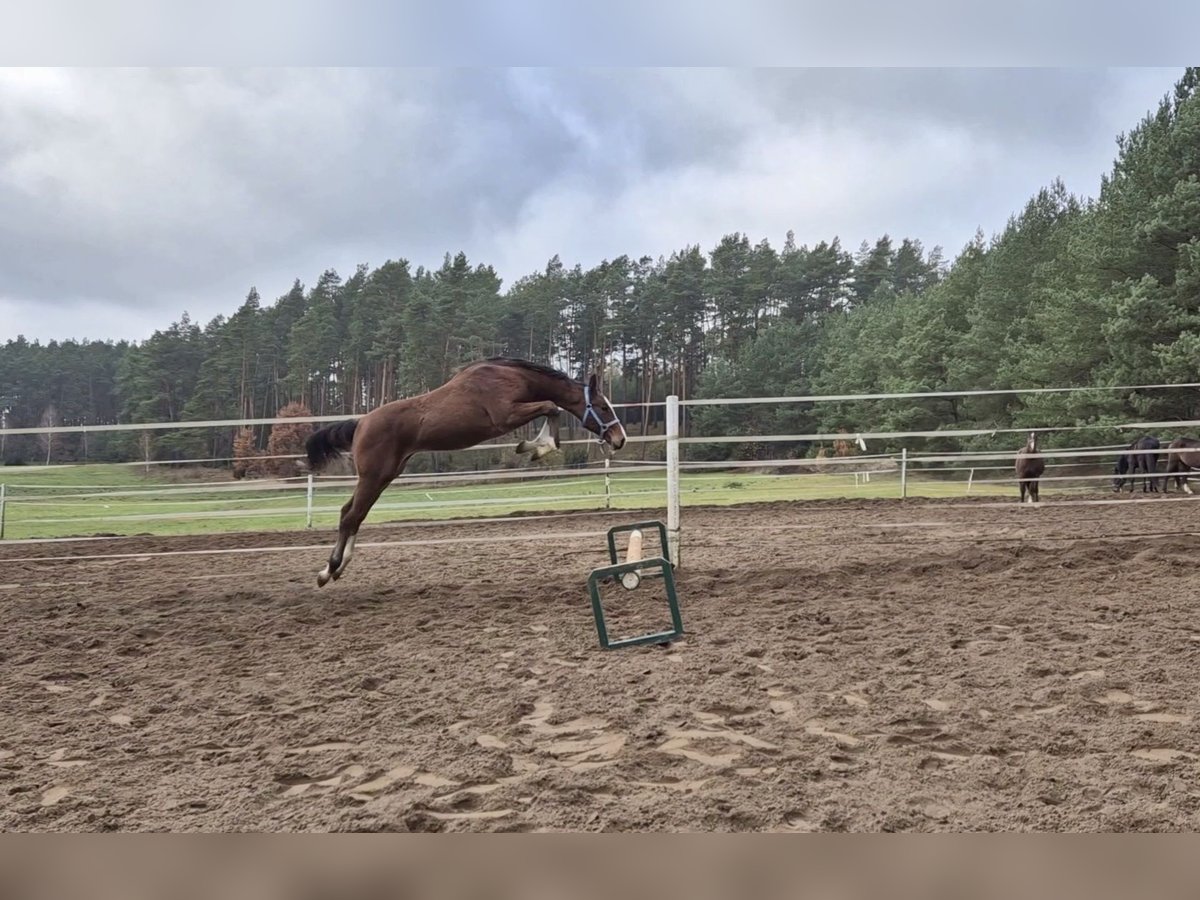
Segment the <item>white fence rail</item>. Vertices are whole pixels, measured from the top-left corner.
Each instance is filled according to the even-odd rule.
[[[373,509],[411,519],[444,511],[443,519],[467,514],[488,515],[501,508],[552,513],[556,510],[665,507],[672,558],[679,560],[683,502],[728,502],[730,498],[771,499],[775,496],[908,496],[916,483],[925,496],[973,495],[1016,484],[1012,452],[877,453],[843,457],[734,460],[684,460],[678,431],[673,427],[666,437],[666,461],[604,461],[578,468],[537,470],[474,470],[462,473],[401,475],[393,484],[401,493],[387,493]],[[122,529],[137,523],[245,522],[249,527],[268,519],[313,527],[315,519],[334,516],[356,479],[352,476],[308,476],[299,478],[179,484],[42,484],[0,482],[0,539],[4,536],[6,518],[27,533],[62,533],[64,525],[83,532]],[[1111,462],[1119,453],[1168,456],[1170,451],[1127,451],[1124,446],[1043,450],[1047,468],[1041,482],[1059,488],[1105,485],[1114,478]],[[12,475],[36,474],[31,467],[18,467]],[[669,405],[668,427],[679,408]],[[1156,477],[1166,479],[1161,467]]]
[[[1016,483],[1012,464],[1015,451],[919,452],[907,447],[895,453],[864,453],[854,457],[720,460],[684,459],[686,445],[809,443],[854,440],[865,452],[868,441],[913,441],[1047,432],[1179,430],[1200,427],[1200,420],[1124,423],[1053,427],[746,435],[683,435],[680,421],[686,408],[718,405],[808,403],[1001,395],[1200,388],[1199,383],[873,394],[683,400],[671,395],[663,404],[622,404],[630,407],[664,406],[665,435],[629,436],[630,444],[665,443],[665,461],[590,461],[581,468],[536,470],[485,469],[439,474],[402,474],[393,484],[406,490],[401,499],[386,495],[373,509],[423,515],[438,509],[453,515],[508,506],[551,510],[569,505],[611,508],[616,503],[654,506],[664,497],[671,557],[679,560],[683,496],[699,499],[735,489],[737,473],[776,476],[798,482],[810,477],[834,478],[849,496],[868,490],[876,497],[894,480],[895,496],[906,497],[915,481],[961,487],[964,494]],[[6,516],[19,506],[22,526],[98,526],[109,523],[300,518],[311,528],[315,517],[338,512],[339,506],[326,501],[331,491],[343,493],[356,479],[342,475],[151,486],[120,484],[19,484],[12,479],[62,470],[65,466],[22,466],[9,476],[0,468],[0,538],[4,537]],[[1171,450],[1131,451],[1117,445],[1041,450],[1048,467],[1041,480],[1057,486],[1093,484],[1112,480],[1114,473],[1095,469],[1120,454],[1171,456]],[[4,435],[117,431],[141,431],[340,421],[343,416],[0,429]],[[110,506],[152,500],[154,511],[100,511]],[[515,448],[516,442],[482,444],[469,450],[491,451]],[[152,460],[113,464],[119,466],[178,465],[181,461]],[[590,444],[594,439],[587,436],[563,444]]]

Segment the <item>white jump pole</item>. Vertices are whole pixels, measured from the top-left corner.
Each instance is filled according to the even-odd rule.
[[[680,420],[679,396],[671,395],[666,398],[665,414],[666,418],[667,517],[667,532],[670,561],[676,568],[680,565],[680,446],[679,442]]]
[[[610,464],[610,459],[606,456],[604,460],[604,477],[605,499],[605,509],[611,509],[612,494],[611,489]]]
[[[6,484],[0,484],[0,541],[4,538],[5,517],[6,497]]]
[[[307,477],[306,502],[306,528],[312,528],[313,522],[314,475],[310,472]]]
[[[907,448],[902,448],[901,455],[900,482],[900,491],[902,500],[907,498]]]

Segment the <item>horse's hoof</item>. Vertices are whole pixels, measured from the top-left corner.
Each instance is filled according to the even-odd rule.
[[[317,583],[319,587],[325,586],[334,576],[326,569],[317,574]]]

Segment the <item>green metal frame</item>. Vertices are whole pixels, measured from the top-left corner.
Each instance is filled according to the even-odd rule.
[[[653,557],[637,561],[617,564],[592,570],[588,579],[588,589],[591,599],[593,612],[601,647],[607,649],[650,643],[665,643],[682,636],[684,632],[677,598],[675,582],[671,564],[665,557]],[[599,589],[602,580],[617,577],[629,572],[640,572],[649,569],[658,570],[663,578],[674,630],[614,641],[609,640]],[[638,525],[610,530],[609,535],[611,543],[613,531],[630,530]],[[644,525],[661,523],[641,523]]]
[[[616,544],[615,535],[620,533],[631,532],[635,530],[657,529],[660,537],[661,557],[669,561],[670,553],[666,526],[660,521],[653,520],[612,527],[608,530],[607,536],[610,564],[614,566],[620,564]]]

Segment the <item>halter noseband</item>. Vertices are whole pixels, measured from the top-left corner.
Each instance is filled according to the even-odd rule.
[[[583,385],[585,404],[585,411],[580,421],[586,425],[589,418],[594,418],[598,424],[599,430],[597,436],[598,443],[604,443],[604,435],[608,429],[615,425],[619,425],[620,421],[614,411],[612,420],[606,422],[603,420],[593,404],[591,398],[589,385]]]

